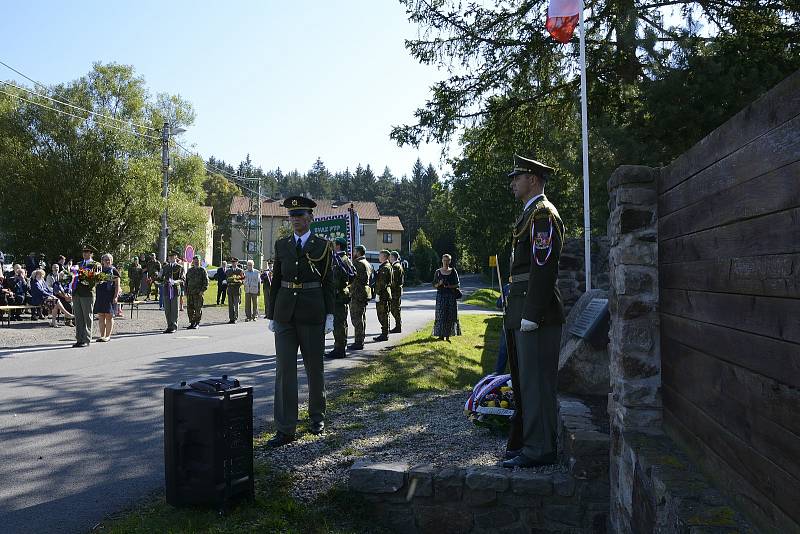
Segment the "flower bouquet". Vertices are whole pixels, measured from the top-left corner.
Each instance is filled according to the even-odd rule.
[[[244,276],[241,275],[236,273],[232,273],[232,274],[226,277],[226,279],[229,285],[238,286],[242,285],[244,282]]]
[[[90,288],[93,288],[99,280],[98,274],[102,274],[96,269],[96,264],[91,264],[85,268],[78,268],[77,275],[77,279],[79,283]]]
[[[465,405],[464,410],[469,419],[477,425],[501,429],[506,427],[509,420],[514,414],[515,406],[513,392],[511,385],[510,375],[490,375],[482,379],[477,383]]]

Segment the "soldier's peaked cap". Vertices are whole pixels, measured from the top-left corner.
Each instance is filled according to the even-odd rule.
[[[337,237],[334,241],[336,243],[342,246],[342,247],[346,247],[347,245],[347,241],[345,238],[341,237]]]
[[[84,244],[81,250],[84,251],[88,251],[94,253],[96,253],[97,252],[95,248],[93,246],[86,244]]]
[[[299,215],[313,210],[317,205],[313,200],[302,196],[293,196],[285,199],[283,205],[289,212],[290,215]]]
[[[518,155],[514,155],[514,164],[513,171],[507,175],[509,177],[513,177],[524,174],[533,174],[539,176],[544,179],[548,179],[554,168],[535,160],[522,157]]]

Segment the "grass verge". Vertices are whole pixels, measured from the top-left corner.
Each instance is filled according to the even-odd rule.
[[[466,297],[462,302],[466,305],[470,305],[492,310],[497,310],[496,305],[496,301],[500,296],[500,292],[493,289],[483,288],[475,291]]]

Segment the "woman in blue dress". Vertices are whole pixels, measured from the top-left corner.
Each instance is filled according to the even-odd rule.
[[[40,307],[37,311],[37,317],[41,319],[41,309],[44,308],[48,310],[50,314],[52,327],[58,327],[56,319],[59,312],[64,314],[66,318],[71,319],[75,317],[65,309],[59,300],[53,293],[52,289],[47,285],[44,270],[38,269],[33,272],[31,280],[31,304]]]
[[[113,258],[111,254],[104,254],[101,258],[101,272],[110,279],[96,284],[96,295],[93,309],[93,313],[97,314],[100,334],[96,341],[105,342],[109,341],[112,333],[114,316],[118,297],[120,293],[120,276],[118,271],[113,265]]]
[[[458,316],[457,298],[460,291],[460,281],[457,271],[449,266],[453,258],[448,254],[443,254],[442,259],[442,267],[435,271],[433,285],[437,290],[435,317],[433,336],[449,342],[450,336],[461,335],[461,331]]]

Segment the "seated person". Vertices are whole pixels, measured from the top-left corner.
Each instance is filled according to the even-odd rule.
[[[71,285],[72,277],[71,273],[67,272],[61,274],[61,277],[53,284],[53,293],[59,300],[65,310],[71,314],[72,312],[72,290]],[[71,318],[64,321],[66,326],[74,326],[74,322]]]
[[[33,319],[42,319],[41,308],[45,308],[50,312],[51,318],[51,327],[58,327],[56,319],[59,312],[63,313],[69,320],[75,317],[65,309],[57,297],[53,294],[52,290],[47,284],[45,280],[45,274],[43,270],[38,269],[33,272],[31,280],[31,304],[35,306],[41,306],[34,311]]]
[[[30,297],[29,293],[30,289],[25,270],[17,265],[14,276],[9,284],[9,288],[13,292],[14,300],[14,305],[23,305],[29,303]],[[11,320],[21,320],[22,310],[15,310],[11,315]]]

